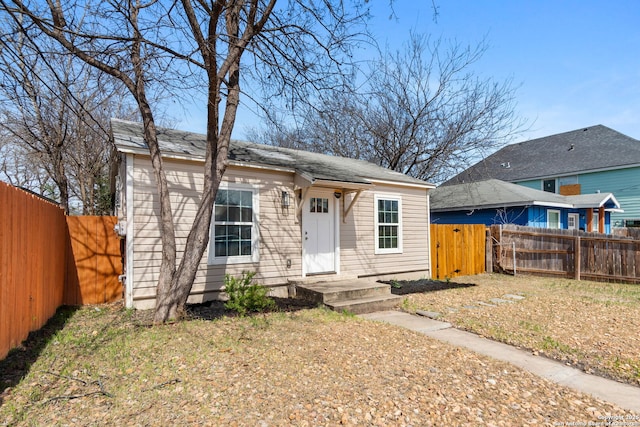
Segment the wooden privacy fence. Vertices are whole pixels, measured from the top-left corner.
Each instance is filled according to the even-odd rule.
[[[571,230],[560,230],[544,229],[511,225],[493,225],[490,229],[493,243],[494,263],[497,270],[516,274],[520,272],[534,274],[560,276],[579,279],[633,283],[640,283],[640,240],[630,238]]]
[[[117,218],[109,216],[100,217],[92,216],[67,216],[67,223],[69,235],[67,253],[67,269],[64,304],[75,305],[99,304],[115,301],[122,298],[122,285],[119,281],[119,275],[123,273],[120,240],[114,231]]]
[[[486,271],[485,264],[486,226],[481,224],[448,225],[442,224],[430,224],[431,264],[432,278],[443,279],[464,275],[480,274]]]
[[[41,328],[62,304],[76,305],[108,302],[121,298],[122,289],[116,278],[122,273],[119,240],[113,231],[115,217],[66,217],[58,206],[0,181],[0,276],[0,359],[4,358],[9,350],[18,345],[27,337],[29,332]]]
[[[0,359],[4,358],[9,350],[22,342],[31,330],[36,330],[43,326],[63,302],[66,267],[66,223],[63,211],[58,207],[23,191],[0,182]]]

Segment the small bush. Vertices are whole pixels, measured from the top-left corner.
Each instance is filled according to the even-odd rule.
[[[238,313],[243,316],[249,312],[259,312],[274,308],[275,304],[274,300],[267,296],[268,288],[253,282],[256,272],[243,272],[241,277],[237,278],[228,274],[225,275],[225,291],[229,299],[225,303],[225,307]]]

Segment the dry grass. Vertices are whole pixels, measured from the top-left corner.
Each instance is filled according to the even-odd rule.
[[[596,422],[606,416],[620,416],[629,414],[612,405],[559,386],[503,363],[433,340],[421,334],[320,309],[297,309],[244,318],[230,317],[214,308],[207,311],[215,320],[196,319],[155,327],[146,326],[147,313],[128,311],[116,306],[101,306],[60,313],[49,328],[0,364],[4,383],[0,391],[0,425],[262,425],[266,426],[371,425],[467,425],[518,426],[530,423],[548,426],[571,422]]]
[[[536,277],[523,275],[514,277],[505,275],[487,274],[453,279],[454,284],[462,283],[476,285],[467,287],[454,287],[435,292],[415,293],[406,296],[405,308],[409,311],[422,310],[435,311],[442,314],[442,319],[448,321],[461,328],[507,343],[531,350],[582,368],[588,371],[640,386],[640,285],[619,284]],[[523,295],[525,299],[515,302],[497,304],[495,308],[483,305],[478,302],[491,303],[492,298],[503,298],[507,294]]]

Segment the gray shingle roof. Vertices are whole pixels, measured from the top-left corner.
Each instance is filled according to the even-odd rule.
[[[430,191],[431,210],[435,212],[497,208],[516,206],[528,206],[533,205],[572,208],[598,207],[602,205],[608,208],[619,208],[620,206],[611,193],[602,193],[572,196],[564,196],[494,179],[453,185],[442,186]]]
[[[482,180],[493,178],[511,182],[569,175],[585,172],[620,168],[640,165],[640,141],[601,125],[594,126],[505,146],[505,147],[469,168],[443,184],[445,185]]]
[[[247,142],[232,139],[228,156],[231,163],[246,163],[268,167],[287,168],[313,180],[323,180],[359,184],[369,184],[373,181],[386,181],[401,184],[417,185],[433,189],[433,184],[364,161]],[[205,155],[205,135],[163,128],[158,128],[158,139],[164,157],[194,160],[203,160]],[[144,140],[141,123],[112,119],[111,123],[114,142],[118,150],[122,152],[148,155],[148,149]]]

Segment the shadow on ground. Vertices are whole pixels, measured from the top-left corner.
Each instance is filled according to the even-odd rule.
[[[405,295],[417,293],[423,293],[444,290],[451,289],[472,287],[477,285],[470,283],[457,283],[445,281],[440,281],[424,279],[425,280],[415,280],[409,281],[405,280],[399,281],[387,281],[381,282],[391,285],[391,293],[395,295]]]
[[[32,331],[21,345],[11,350],[5,359],[0,360],[0,406],[2,406],[4,400],[11,389],[17,385],[28,372],[30,368],[38,358],[50,339],[54,335],[63,328],[69,319],[77,309],[77,307],[63,306],[58,309],[53,317],[40,329],[36,331]]]

